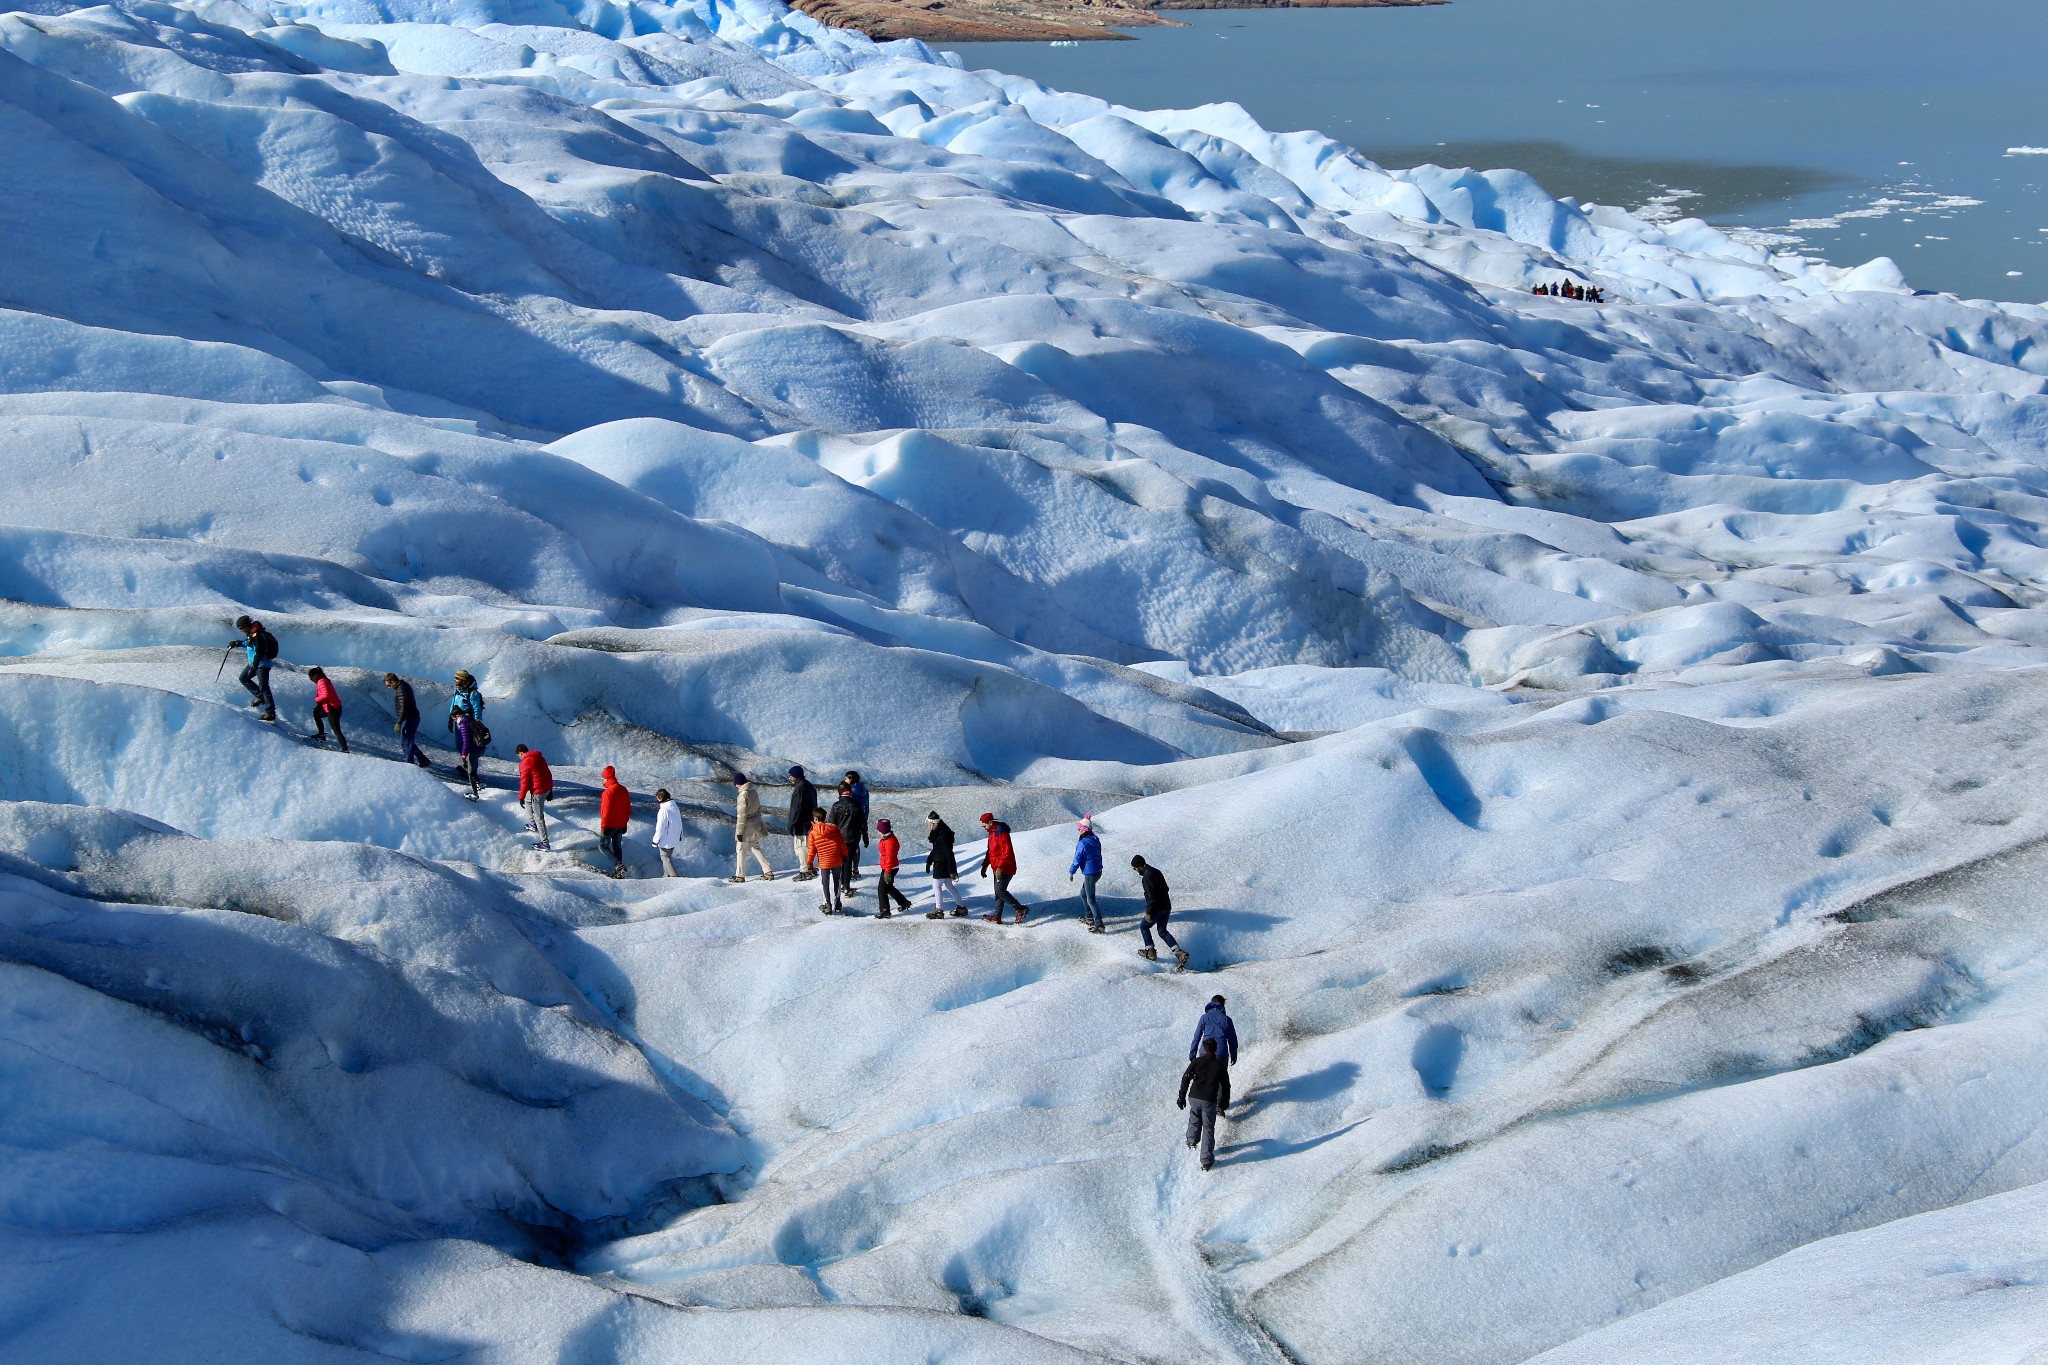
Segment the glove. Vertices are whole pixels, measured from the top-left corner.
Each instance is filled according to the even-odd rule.
[[[980,870],[979,875],[985,878],[989,875],[989,867],[985,862],[983,866]]]
[[[1185,1111],[1186,1105],[1185,1098],[1177,1099],[1177,1108]]]
[[[1070,884],[1073,881],[1075,873],[1070,872],[1069,877]]]

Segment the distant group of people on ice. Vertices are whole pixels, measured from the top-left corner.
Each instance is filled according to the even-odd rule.
[[[1531,293],[1538,296],[1560,297],[1570,299],[1600,303],[1605,301],[1604,291],[1599,286],[1585,285],[1568,279],[1545,284],[1540,283],[1532,287]]]

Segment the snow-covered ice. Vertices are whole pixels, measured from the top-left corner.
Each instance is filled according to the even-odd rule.
[[[2039,913],[2048,824],[2034,775],[2048,762],[2048,310],[1915,292],[1892,261],[1823,265],[1686,220],[1555,201],[1519,171],[1380,167],[1320,134],[1263,130],[1234,105],[1140,112],[825,28],[768,0],[129,0],[94,8],[40,0],[0,15],[0,454],[0,1356],[10,1360],[1525,1361],[2030,1359],[2048,1347],[2048,935]],[[862,770],[919,864],[926,809],[967,835],[986,809],[1015,826],[1030,925],[818,917],[808,885],[727,883],[733,771],[776,784],[789,766]],[[1246,1044],[1213,1173],[1180,1146],[1172,1094],[1201,1002],[1223,991]],[[1136,958],[1134,851],[1166,870],[1195,971],[1179,976]],[[495,735],[482,801],[461,799],[443,724],[457,667],[478,675]],[[280,635],[279,726],[257,721],[221,651],[245,611]],[[1078,814],[1103,831],[1110,935],[1082,934],[1067,862]],[[615,764],[635,796],[627,881],[597,876],[597,774]],[[509,759],[523,741],[554,763],[553,851],[528,848]],[[434,774],[395,761],[387,670],[414,680]],[[657,785],[683,805],[682,880],[659,881],[646,830]],[[313,664],[343,696],[351,756],[308,740]],[[1605,289],[1601,305],[1530,295],[1561,276]]]

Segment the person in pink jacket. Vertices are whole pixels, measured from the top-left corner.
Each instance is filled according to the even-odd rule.
[[[327,738],[327,726],[331,723],[334,738],[341,753],[348,754],[349,747],[341,725],[342,703],[337,691],[322,669],[315,667],[307,669],[307,677],[314,682],[315,690],[313,716],[317,738],[323,745]]]

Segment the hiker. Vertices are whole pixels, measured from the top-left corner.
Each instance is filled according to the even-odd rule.
[[[1138,872],[1144,895],[1144,908],[1140,929],[1145,946],[1139,950],[1139,955],[1149,961],[1157,961],[1157,952],[1153,942],[1152,931],[1156,926],[1160,937],[1173,952],[1177,965],[1184,968],[1190,956],[1178,944],[1166,926],[1172,909],[1169,887],[1162,873],[1148,864],[1142,856],[1134,855],[1130,866]]]
[[[955,834],[935,809],[927,817],[929,847],[924,868],[932,880],[934,908],[925,915],[929,920],[946,918],[946,901],[950,898],[953,903],[952,916],[964,917],[967,913],[963,897],[956,886],[958,874],[955,851]]]
[[[527,813],[527,828],[538,836],[532,847],[538,851],[551,851],[544,804],[552,795],[553,784],[551,769],[544,755],[522,743],[516,747],[519,780],[518,799]]]
[[[245,650],[246,664],[239,674],[239,681],[251,694],[251,708],[260,708],[262,721],[275,722],[276,709],[269,675],[279,655],[278,641],[262,624],[246,615],[236,617],[235,627],[243,638],[229,643],[230,650],[238,645]]]
[[[1230,1065],[1236,1065],[1238,1058],[1238,1041],[1233,1022],[1227,1014],[1225,997],[1219,994],[1210,999],[1199,1021],[1189,1049],[1189,1061],[1196,1060],[1205,1040],[1215,1042]]]
[[[468,800],[480,800],[478,768],[482,754],[489,741],[489,732],[482,720],[485,704],[473,675],[466,670],[458,670],[453,677],[455,689],[447,720],[447,727],[456,734],[462,772],[469,784]]]
[[[876,830],[880,836],[878,847],[879,871],[877,888],[878,918],[890,918],[896,908],[908,912],[912,902],[895,887],[895,880],[900,864],[900,843],[889,820],[885,818],[876,822]]]
[[[1008,891],[1008,887],[1018,868],[1007,824],[997,821],[992,813],[982,813],[980,822],[987,837],[987,846],[979,876],[989,876],[993,870],[995,905],[993,911],[983,916],[984,920],[1001,924],[1005,903],[1015,907],[1014,923],[1022,924],[1028,913],[1027,907]]]
[[[673,854],[681,835],[681,820],[679,807],[667,789],[657,789],[655,796],[658,803],[652,841],[660,862],[664,879],[678,876],[673,861]]]
[[[1229,1073],[1214,1038],[1203,1039],[1201,1054],[1188,1063],[1181,1079],[1177,1107],[1188,1111],[1186,1141],[1190,1150],[1199,1147],[1200,1166],[1205,1171],[1212,1168],[1214,1157],[1216,1119],[1227,1109],[1230,1101]]]
[[[841,790],[849,792],[860,807],[863,821],[862,828],[865,835],[871,813],[871,796],[858,770],[847,770],[842,781]],[[859,847],[849,847],[849,864],[852,879],[857,881],[860,875]],[[869,841],[864,836],[863,844]]]
[[[735,863],[730,882],[742,883],[746,880],[745,867],[746,859],[750,851],[760,870],[760,880],[774,880],[775,876],[768,859],[760,845],[767,832],[761,809],[758,791],[745,774],[736,774]]]
[[[431,764],[417,744],[417,734],[421,717],[414,692],[410,684],[393,673],[388,672],[383,675],[383,684],[394,693],[395,715],[394,729],[400,738],[401,760],[411,762],[422,768],[431,769]]]
[[[321,667],[312,667],[307,670],[307,677],[314,683],[315,691],[313,718],[318,741],[324,745],[327,739],[327,727],[331,724],[335,740],[342,755],[350,751],[341,725],[342,703],[337,691]]]
[[[850,889],[858,874],[858,856],[860,847],[870,842],[866,807],[852,793],[851,784],[843,781],[827,818],[839,831],[847,846],[847,860],[841,875],[844,887]]]
[[[599,809],[600,827],[600,845],[614,860],[614,868],[609,876],[622,879],[626,874],[623,852],[623,839],[631,819],[631,798],[626,788],[618,782],[615,767],[607,766],[602,771],[603,786],[600,795]]]
[[[1103,870],[1102,851],[1098,836],[1093,831],[1092,816],[1084,816],[1077,824],[1078,835],[1075,852],[1069,870],[1070,883],[1077,872],[1081,875],[1081,896],[1089,932],[1100,933],[1106,931],[1099,909],[1097,886]]]
[[[848,845],[839,827],[827,819],[814,819],[807,837],[806,864],[816,868],[823,898],[819,906],[820,912],[827,915],[842,913]]]
[[[808,780],[800,764],[787,770],[793,785],[788,807],[787,826],[794,845],[798,868],[794,879],[798,881],[808,880],[816,875],[810,863],[808,835],[817,815],[817,794],[815,786]]]

